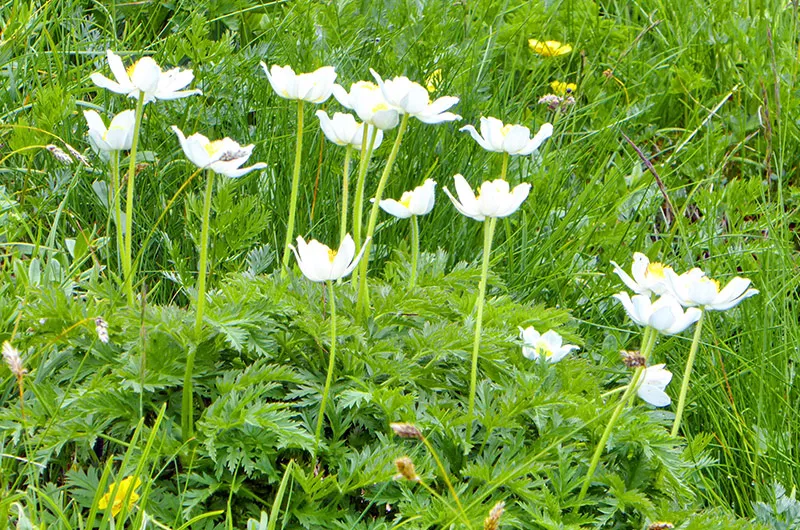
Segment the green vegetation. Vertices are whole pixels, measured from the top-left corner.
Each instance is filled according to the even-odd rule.
[[[25,373],[0,365],[0,528],[187,528],[442,528],[645,529],[662,520],[682,529],[791,529],[800,525],[795,489],[800,479],[800,391],[794,383],[800,338],[797,304],[798,134],[800,9],[795,2],[607,1],[250,1],[126,3],[67,0],[0,0],[0,340],[19,351]],[[376,71],[386,79],[403,75],[433,90],[430,97],[457,96],[461,121],[431,125],[410,118],[382,197],[398,198],[430,177],[438,182],[435,209],[412,226],[381,211],[376,218],[369,273],[327,285],[308,281],[294,263],[281,275],[295,159],[298,104],[275,95],[259,61],[307,72],[332,64],[344,89]],[[624,289],[610,261],[628,270],[637,250],[682,272],[697,266],[724,285],[735,276],[747,277],[761,293],[732,309],[705,316],[678,436],[670,435],[694,329],[670,336],[642,333],[612,296]],[[109,164],[90,147],[83,110],[95,110],[106,120],[137,102],[93,85],[90,74],[110,75],[105,50],[119,54],[126,66],[147,55],[166,68],[192,69],[197,96],[145,104],[137,150],[119,156],[123,219],[132,219],[130,259],[124,253]],[[339,246],[344,149],[327,142],[313,111],[346,112],[333,97],[319,105],[306,103],[294,234]],[[521,209],[496,223],[490,260],[483,261],[484,225],[458,213],[444,194],[458,172],[474,187],[501,176],[533,187]],[[268,167],[234,179],[199,171],[187,158],[170,126],[255,146],[249,165],[263,161]],[[484,151],[460,128],[483,115],[536,129],[550,121],[555,131],[534,156],[505,156]],[[635,373],[620,362],[620,350],[640,350],[672,371],[671,406],[656,409],[625,390]],[[518,327],[557,331],[579,349],[555,364],[525,358]],[[478,286],[488,266],[473,419],[468,412]],[[392,128],[374,153],[366,179],[366,198],[374,196],[399,130]],[[558,90],[551,82],[575,83],[574,104],[550,108],[538,100]],[[531,50],[528,39],[570,43],[571,52],[547,58]],[[321,409],[333,338],[336,356],[327,404]],[[208,266],[199,312],[197,280],[201,253]],[[350,190],[356,186],[359,152],[350,151]],[[501,501],[506,503],[497,523],[489,514]],[[135,199],[124,193],[135,174]],[[602,437],[597,469],[588,472]],[[335,327],[330,303],[335,288]]]

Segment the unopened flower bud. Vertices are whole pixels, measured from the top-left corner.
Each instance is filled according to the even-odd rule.
[[[621,350],[622,362],[629,368],[646,367],[646,360],[639,351],[631,351]]]
[[[666,522],[656,522],[648,526],[648,530],[669,530],[674,529],[674,525],[672,523]]]
[[[97,317],[95,320],[96,327],[96,331],[98,338],[102,343],[106,344],[109,342],[108,325],[106,321],[101,317]]]
[[[499,521],[504,511],[505,504],[502,500],[494,506],[490,512],[488,517],[484,521],[484,530],[498,530],[499,526]]]
[[[2,346],[2,353],[4,360],[16,378],[21,379],[27,371],[23,366],[19,351],[15,348],[7,341],[5,341]]]
[[[413,438],[421,440],[424,438],[422,434],[417,427],[410,423],[391,423],[390,426],[396,435],[403,438]]]
[[[408,457],[400,457],[395,462],[399,474],[395,476],[395,479],[399,479],[403,478],[407,480],[415,482],[419,481],[419,478],[415,471],[415,468],[412,460]]]
[[[45,147],[52,155],[55,159],[64,164],[71,164],[73,161],[71,157],[65,152],[57,146],[52,144],[45,146]]]

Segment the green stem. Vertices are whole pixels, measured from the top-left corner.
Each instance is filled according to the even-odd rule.
[[[591,461],[583,484],[577,499],[577,506],[582,501],[588,491],[593,477],[611,433],[614,425],[622,412],[626,407],[629,399],[637,389],[640,381],[646,367],[641,366],[636,369],[633,376],[624,393],[620,399],[606,427],[596,448]],[[658,333],[648,326],[644,331],[642,338],[642,346],[641,355],[647,360],[655,343],[655,337]]]
[[[301,99],[297,101],[297,132],[295,156],[290,201],[290,206],[285,243],[282,250],[283,254],[281,272],[281,278],[284,280],[288,273],[288,265],[291,252],[289,248],[293,238],[298,194],[302,152],[302,143],[304,124],[303,120],[304,116],[304,103]]]
[[[133,217],[134,186],[136,167],[136,158],[142,118],[144,102],[144,92],[140,91],[135,111],[135,124],[132,143],[129,158],[129,167],[127,181],[126,214],[125,223],[125,248],[123,256],[123,271],[125,278],[125,288],[127,295],[128,304],[132,306],[134,303],[132,262],[131,263],[132,247]]]
[[[113,203],[117,245],[118,267],[122,262],[122,257],[124,246],[123,228],[122,223],[121,204],[119,174],[119,151],[114,151],[111,157],[111,173],[113,196],[112,195]]]
[[[468,520],[465,510],[453,486],[446,469],[432,445],[424,435],[422,441],[434,459],[436,464],[439,469],[443,479],[445,481],[446,485],[465,520]]]
[[[417,273],[419,253],[419,248],[420,244],[419,239],[419,233],[418,220],[416,215],[411,215],[411,270],[409,284],[409,288],[412,289],[416,286]]]
[[[333,282],[329,280],[328,283],[331,313],[331,330],[330,328],[331,337],[329,359],[327,375],[322,397],[318,419],[315,432],[315,448],[319,447],[320,439],[329,392],[332,381],[335,364],[336,344],[336,306]]]
[[[378,184],[371,211],[364,244],[365,248],[363,257],[359,266],[359,285],[357,306],[356,309],[358,314],[363,314],[369,303],[369,297],[367,283],[367,272],[370,259],[370,251],[374,233],[380,208],[379,204],[389,175],[397,156],[401,142],[408,125],[409,118],[409,114],[404,114],[401,121],[398,133]]]
[[[198,270],[196,315],[194,328],[196,345],[201,342],[201,336],[205,303],[209,231],[209,224],[214,177],[214,173],[210,170],[208,172],[206,189],[204,198],[202,223],[200,241],[200,252]],[[193,370],[196,351],[196,347],[191,348],[187,356],[182,394],[182,431],[184,441],[188,441],[193,435]]]
[[[501,172],[500,179],[506,180],[509,161],[510,156],[508,152],[504,152],[502,162]]]
[[[503,221],[506,239],[507,253],[507,270],[513,271],[514,267],[513,260],[512,233],[510,221],[510,217],[505,217]],[[503,154],[500,179],[506,180],[510,155],[506,151]]]
[[[700,318],[697,322],[693,337],[680,391],[679,399],[674,422],[671,433],[673,437],[677,436],[680,428],[682,416],[686,402],[686,397],[688,392],[689,382],[692,371],[693,365],[699,346],[705,312],[704,310]]]
[[[377,128],[365,123],[362,140],[362,146],[358,170],[354,202],[353,223],[353,235],[356,248],[361,248],[361,236],[366,175],[377,134]],[[369,145],[365,151],[364,147],[365,145]],[[370,129],[369,139],[367,134]]]
[[[347,233],[348,201],[349,203],[349,168],[352,151],[352,146],[348,145],[346,149],[343,170],[342,199],[342,207],[340,225],[340,245]]]
[[[470,443],[471,439],[472,424],[474,417],[474,409],[477,380],[478,359],[481,339],[483,309],[488,278],[492,242],[497,219],[492,216],[484,221],[484,235],[483,256],[478,298],[476,303],[477,309],[471,364],[470,382],[467,431],[466,430],[467,443]]]

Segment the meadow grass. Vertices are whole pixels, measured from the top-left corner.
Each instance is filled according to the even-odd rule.
[[[29,373],[21,407],[14,376],[2,369],[0,517],[68,529],[111,516],[96,507],[110,484],[132,474],[145,479],[130,525],[152,518],[171,527],[253,527],[366,528],[480,526],[496,501],[507,500],[504,524],[521,528],[645,528],[656,519],[682,521],[685,528],[745,528],[754,517],[767,528],[792,528],[792,491],[800,476],[798,389],[794,386],[799,332],[797,301],[798,6],[794,2],[524,1],[433,2],[351,1],[135,3],[7,0],[0,3],[0,257],[0,338],[17,343]],[[369,77],[369,69],[422,82],[441,69],[434,96],[457,95],[462,122],[432,126],[411,120],[384,195],[396,198],[429,177],[452,190],[452,175],[462,173],[473,184],[499,176],[502,156],[482,151],[459,127],[487,115],[535,128],[552,121],[556,131],[535,157],[511,157],[507,180],[534,186],[521,211],[497,225],[490,276],[476,411],[483,429],[470,448],[463,418],[483,226],[458,214],[437,189],[437,207],[419,222],[421,249],[418,289],[404,293],[410,262],[409,224],[381,213],[373,246],[371,315],[365,324],[356,317],[356,291],[348,284],[337,288],[340,369],[320,458],[312,458],[321,386],[325,378],[330,321],[323,292],[296,274],[278,282],[294,157],[296,106],[274,95],[259,65],[260,60],[304,71],[334,64],[343,86]],[[695,368],[680,443],[667,436],[671,412],[635,407],[610,442],[603,471],[584,506],[575,503],[589,457],[611,411],[598,397],[627,380],[617,352],[638,347],[639,335],[611,296],[622,288],[609,262],[627,267],[635,250],[685,271],[696,265],[724,282],[736,275],[748,277],[761,293],[732,311],[708,315]],[[105,49],[121,54],[126,63],[148,54],[164,65],[192,68],[203,96],[147,105],[139,151],[134,223],[134,256],[139,256],[135,308],[125,302],[107,198],[107,167],[88,147],[83,109],[110,115],[133,106],[129,100],[93,86],[88,75],[107,71]],[[270,167],[235,180],[216,178],[212,209],[207,330],[197,338],[192,332],[204,178],[186,181],[196,168],[186,161],[170,126],[257,145],[252,158]],[[343,149],[326,142],[310,109],[306,116],[296,233],[334,245],[338,236]],[[557,328],[582,351],[551,368],[520,356],[516,324]],[[180,390],[186,351],[197,348],[196,389],[197,440],[185,445],[180,436]],[[455,479],[455,500],[426,446],[392,439],[390,421],[418,422]],[[669,394],[676,397],[691,337],[661,337],[653,354],[674,369]],[[555,79],[577,83],[576,104],[561,114],[537,103]],[[394,459],[408,453],[437,496],[392,480]],[[529,38],[560,40],[575,47],[567,56],[543,58],[529,50]],[[89,157],[90,166],[60,163],[44,148],[71,145]],[[368,195],[373,192],[394,138],[389,132],[370,169]],[[94,332],[96,315],[110,321],[112,341],[102,345]],[[332,98],[319,108],[342,110]]]

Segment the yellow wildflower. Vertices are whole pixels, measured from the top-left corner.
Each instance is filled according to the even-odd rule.
[[[577,85],[574,83],[568,83],[556,80],[550,83],[550,85],[556,95],[563,96],[570,94],[570,95],[574,94],[577,89]]]
[[[121,510],[126,497],[128,498],[128,504],[127,509],[131,510],[140,497],[135,490],[141,486],[141,482],[138,478],[130,477],[124,478],[120,483],[112,502],[111,496],[116,484],[111,484],[105,495],[100,499],[98,507],[105,510],[111,503],[112,516],[116,516]]]
[[[427,92],[431,93],[435,92],[442,80],[442,69],[436,69],[425,80]]]
[[[541,41],[534,39],[529,39],[528,43],[531,49],[536,53],[542,56],[548,57],[565,55],[572,51],[572,47],[571,45],[552,40],[548,41]]]

